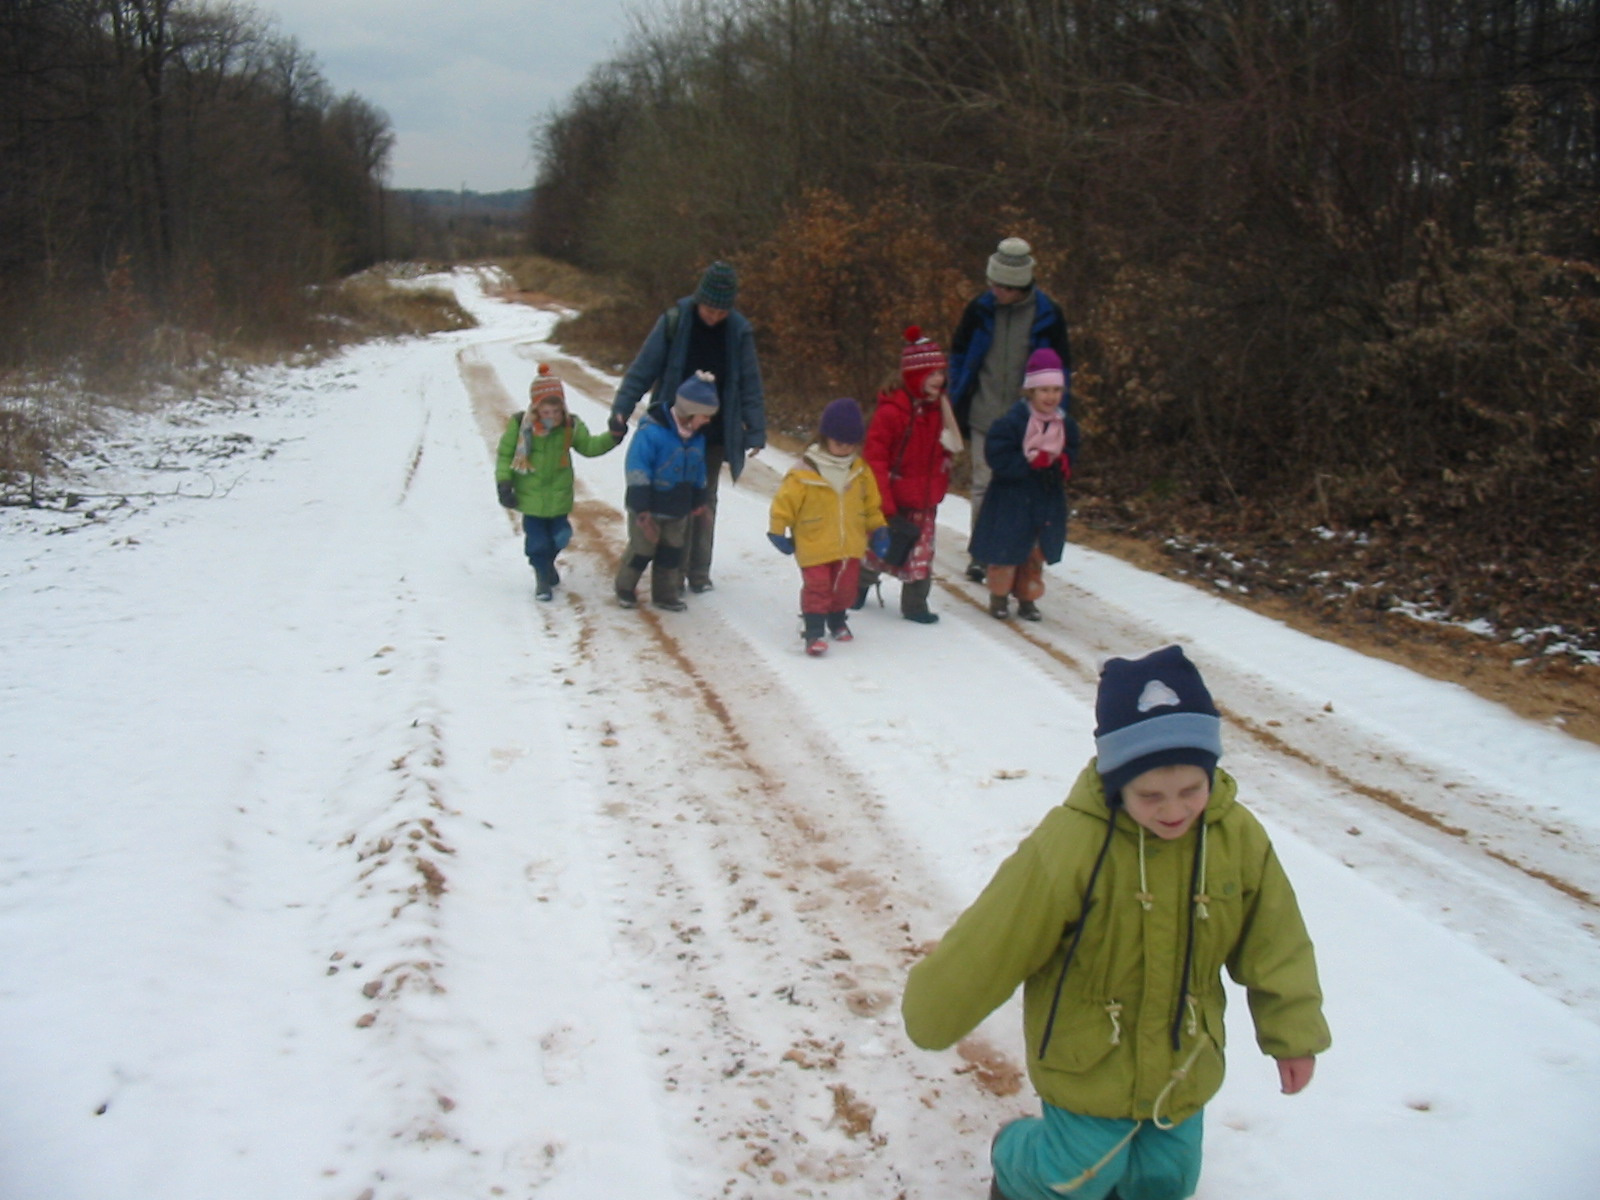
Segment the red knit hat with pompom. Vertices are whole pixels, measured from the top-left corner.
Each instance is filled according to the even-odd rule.
[[[922,397],[924,381],[931,372],[948,370],[947,358],[941,348],[932,340],[923,336],[920,327],[913,325],[906,328],[903,335],[906,343],[901,355],[901,376],[909,393],[915,398]]]

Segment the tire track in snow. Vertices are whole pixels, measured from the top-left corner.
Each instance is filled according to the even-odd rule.
[[[609,582],[620,540],[620,514],[608,505],[586,500],[573,513],[578,530],[562,608],[544,611],[550,624],[577,622],[584,695],[578,704],[605,756],[604,816],[616,827],[619,845],[613,891],[621,946],[633,963],[642,1002],[636,1019],[656,1058],[692,1194],[738,1197],[785,1195],[936,1196],[960,1179],[976,1193],[984,1187],[986,1131],[1024,1110],[1021,1070],[977,1036],[946,1056],[915,1050],[899,1029],[898,1005],[905,969],[923,953],[911,930],[932,925],[927,909],[943,910],[927,871],[885,820],[880,800],[837,754],[826,731],[803,719],[774,679],[699,665],[756,658],[739,652],[740,635],[705,607],[689,619],[612,606]],[[648,726],[618,726],[608,697],[642,692],[658,698]]]

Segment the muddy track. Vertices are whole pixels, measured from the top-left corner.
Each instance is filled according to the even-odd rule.
[[[826,732],[798,715],[769,677],[699,665],[757,660],[738,649],[737,636],[709,609],[682,615],[616,608],[608,596],[615,555],[591,549],[576,556],[563,610],[549,612],[549,623],[580,626],[582,710],[605,755],[604,813],[633,862],[621,876],[635,883],[616,899],[620,932],[640,988],[656,999],[640,1014],[684,1141],[694,1143],[698,1193],[733,1197],[816,1194],[934,1196],[964,1176],[981,1195],[985,1131],[1022,1110],[1022,1071],[976,1037],[946,1056],[917,1052],[899,1031],[898,1002],[905,971],[949,910],[915,853],[891,828],[872,789],[837,755]],[[620,515],[608,506],[588,500],[575,510],[576,546],[609,548],[620,543]],[[619,728],[608,715],[607,698],[624,690],[657,696],[655,719],[649,728]],[[927,1119],[904,1125],[880,1116],[876,1096],[921,1096]],[[704,1043],[708,1025],[722,1054],[712,1060],[684,1055]],[[650,930],[674,930],[666,946]]]

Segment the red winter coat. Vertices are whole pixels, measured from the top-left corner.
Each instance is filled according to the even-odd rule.
[[[950,453],[942,446],[943,417],[938,400],[913,402],[905,387],[881,393],[866,435],[862,455],[876,476],[885,518],[902,509],[934,509],[948,492]]]

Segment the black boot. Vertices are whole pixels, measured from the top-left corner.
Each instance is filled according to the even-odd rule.
[[[903,618],[921,624],[932,624],[938,621],[938,616],[929,610],[928,599],[931,589],[932,578],[903,582],[901,593],[901,610]]]

